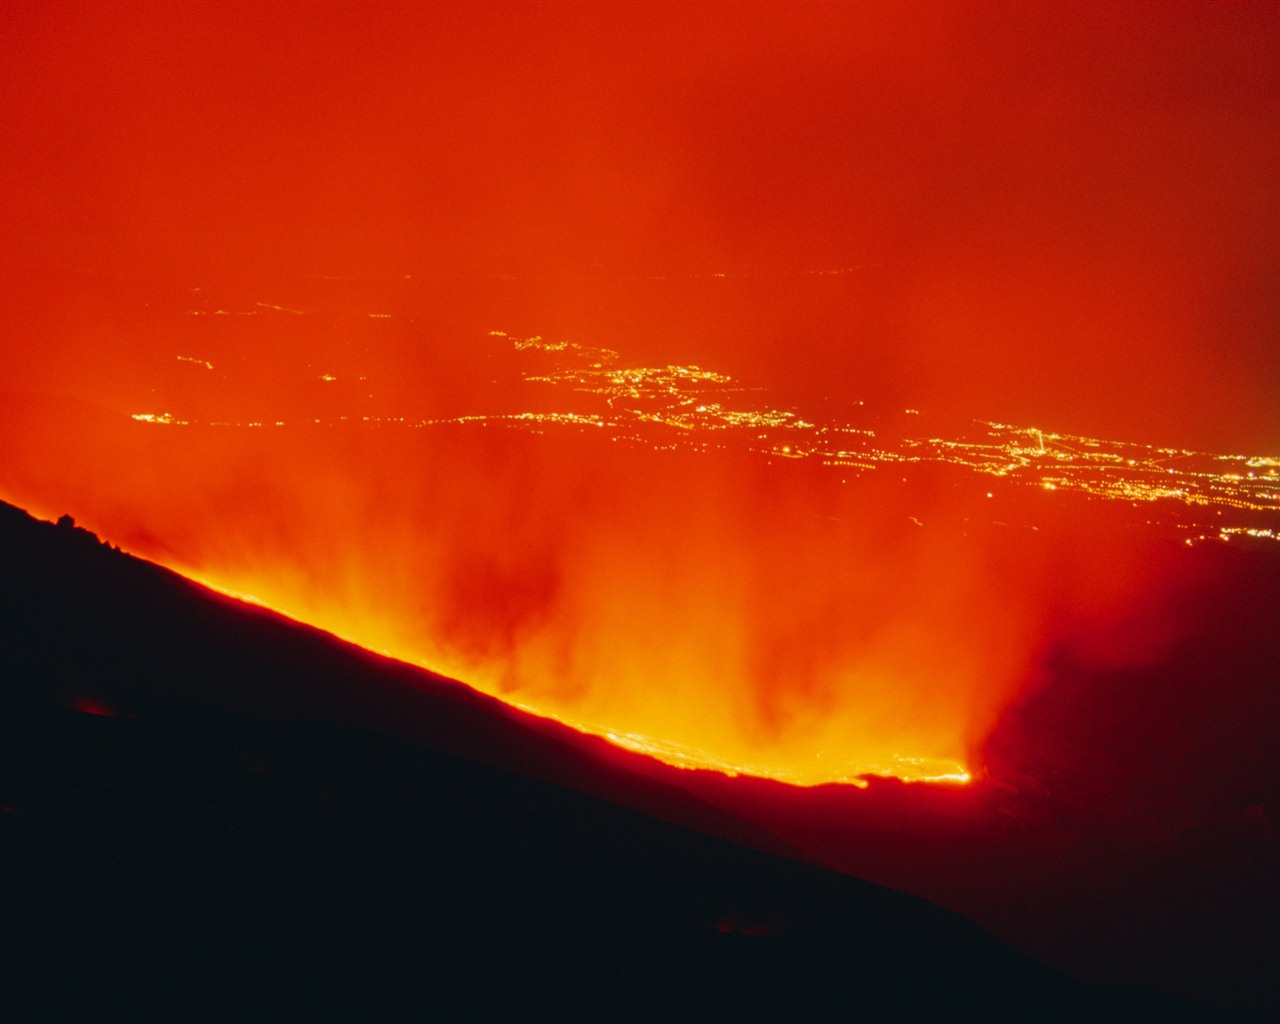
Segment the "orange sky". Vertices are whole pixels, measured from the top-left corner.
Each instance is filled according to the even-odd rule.
[[[630,366],[698,365],[771,390],[767,402],[803,411],[820,396],[836,420],[916,409],[1110,439],[1279,455],[1280,9],[1277,5],[699,4],[7,4],[0,15],[0,224],[0,485],[48,515],[69,511],[111,540],[341,632],[585,722],[708,750],[743,767],[839,755],[961,757],[1037,670],[1045,651],[1071,634],[1145,636],[1130,623],[1173,585],[1129,528],[1046,503],[1048,531],[970,528],[1004,497],[883,472],[855,486],[722,456],[665,456],[566,434],[544,442],[475,427],[417,438],[358,427],[360,417],[475,412],[489,382],[478,342],[495,329],[618,350]],[[197,419],[308,419],[320,388],[341,377],[349,431],[146,427],[117,414],[168,412]],[[221,302],[255,317],[207,316]]]
[[[78,266],[145,275],[451,272],[604,275],[601,281],[555,280],[531,291],[548,327],[589,341],[627,328],[691,338],[726,354],[732,369],[809,387],[880,393],[938,410],[1042,422],[1081,432],[1263,451],[1280,449],[1277,256],[1280,243],[1280,10],[1276,4],[548,4],[13,3],[0,14],[0,129],[6,141],[0,167],[0,250],[11,262]],[[635,310],[608,282],[624,273],[789,272],[858,266],[840,303],[768,300],[747,323],[685,307]]]

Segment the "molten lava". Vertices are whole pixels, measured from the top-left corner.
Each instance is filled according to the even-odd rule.
[[[246,362],[243,327],[216,327],[217,308],[153,374],[164,409],[120,416],[31,397],[9,403],[5,494],[48,516],[69,509],[104,538],[237,596],[247,596],[347,639],[466,681],[512,704],[682,767],[761,775],[805,785],[889,775],[908,780],[966,782],[974,749],[1065,622],[1120,615],[1155,585],[1143,565],[1145,538],[1227,538],[1234,529],[1273,538],[1280,487],[1275,459],[1150,448],[988,423],[938,421],[918,413],[874,417],[856,402],[787,409],[772,391],[696,365],[640,366],[604,346],[487,333],[434,347],[400,317],[377,316],[381,346],[310,347],[311,361]],[[357,316],[241,301],[248,317],[286,315],[314,338],[345,333]],[[413,353],[406,365],[381,362],[390,350]]]
[[[1168,584],[1147,556],[1151,543],[1275,543],[1277,536],[1276,305],[1280,92],[1274,6],[1246,5],[752,4],[291,5],[287,4],[9,4],[1,34],[0,184],[0,495],[52,519],[69,512],[108,541],[367,645],[451,674],[504,699],[676,762],[816,783],[871,774],[963,779],[1000,708],[1038,677],[1043,652],[1067,636],[1102,636],[1113,660],[1145,659],[1164,639],[1121,627]]]

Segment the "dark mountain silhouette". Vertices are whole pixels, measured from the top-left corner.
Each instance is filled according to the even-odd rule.
[[[237,604],[102,544],[66,517],[55,527],[0,505],[0,830],[4,995],[7,1019],[150,1020],[1017,1020],[1209,1020],[1208,1011],[1142,991],[1089,987],[1036,963],[951,912],[913,897],[785,857],[781,841],[689,794],[596,740],[524,716],[450,681],[374,656],[266,611]]]
[[[797,791],[761,784],[749,792],[709,775],[697,785],[697,795],[785,837],[810,858],[851,874],[925,897],[966,915],[1023,951],[1094,984],[1140,985],[1270,1020],[1280,1018],[1280,687],[1280,558],[1271,547],[1168,542],[1145,549],[1169,587],[1114,630],[1064,628],[1043,648],[1035,678],[1002,716],[973,758],[984,774],[972,785],[950,789],[878,780],[866,792],[830,785]],[[1146,634],[1160,638],[1137,657],[1114,649]]]

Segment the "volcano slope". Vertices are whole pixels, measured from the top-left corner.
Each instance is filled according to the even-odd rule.
[[[237,604],[107,546],[69,522],[42,524],[7,504],[0,509],[0,836],[6,867],[0,882],[5,998],[16,1019],[240,1020],[327,1019],[558,1020],[1215,1020],[1221,1014],[1149,991],[1086,985],[1035,962],[965,919],[928,902],[799,860],[798,849],[691,792],[685,774],[509,709],[456,683],[375,656],[261,609]]]

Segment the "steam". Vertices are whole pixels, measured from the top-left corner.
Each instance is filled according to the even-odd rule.
[[[816,462],[772,461],[740,448],[658,449],[572,422],[531,432],[483,418],[421,429],[351,422],[277,427],[218,427],[104,418],[71,424],[76,410],[36,403],[6,437],[16,455],[3,482],[7,493],[51,514],[68,509],[107,539],[373,648],[446,672],[518,705],[690,761],[809,782],[849,779],[869,770],[910,776],[944,774],[966,764],[1000,711],[1031,675],[1036,656],[1059,623],[1106,610],[1108,589],[1121,607],[1144,592],[1138,548],[1097,519],[1076,531],[1060,520],[1051,540],[1028,528],[998,527],[972,516],[974,498],[944,485],[905,499],[898,479],[883,472],[854,480]]]
[[[301,20],[287,6],[207,3],[138,10],[129,5],[28,6],[6,24],[3,126],[14,157],[1,169],[0,380],[13,391],[0,406],[0,493],[54,518],[67,510],[111,540],[362,642],[437,667],[519,702],[600,728],[701,749],[728,763],[832,778],[896,756],[961,761],[1068,622],[1099,636],[1163,586],[1131,524],[1067,499],[1007,513],[970,476],[823,473],[729,447],[659,449],[609,426],[530,420],[514,431],[486,416],[562,410],[561,395],[474,363],[475,340],[494,327],[624,353],[634,367],[697,366],[787,393],[782,410],[864,400],[881,415],[910,409],[1141,444],[1274,454],[1280,436],[1276,328],[1280,88],[1273,7],[1224,5],[1142,12],[1124,6],[852,5],[515,5],[496,17],[478,7],[331,5]],[[1253,497],[1236,529],[1277,536],[1271,506]],[[1146,657],[1119,639],[1098,658]]]

